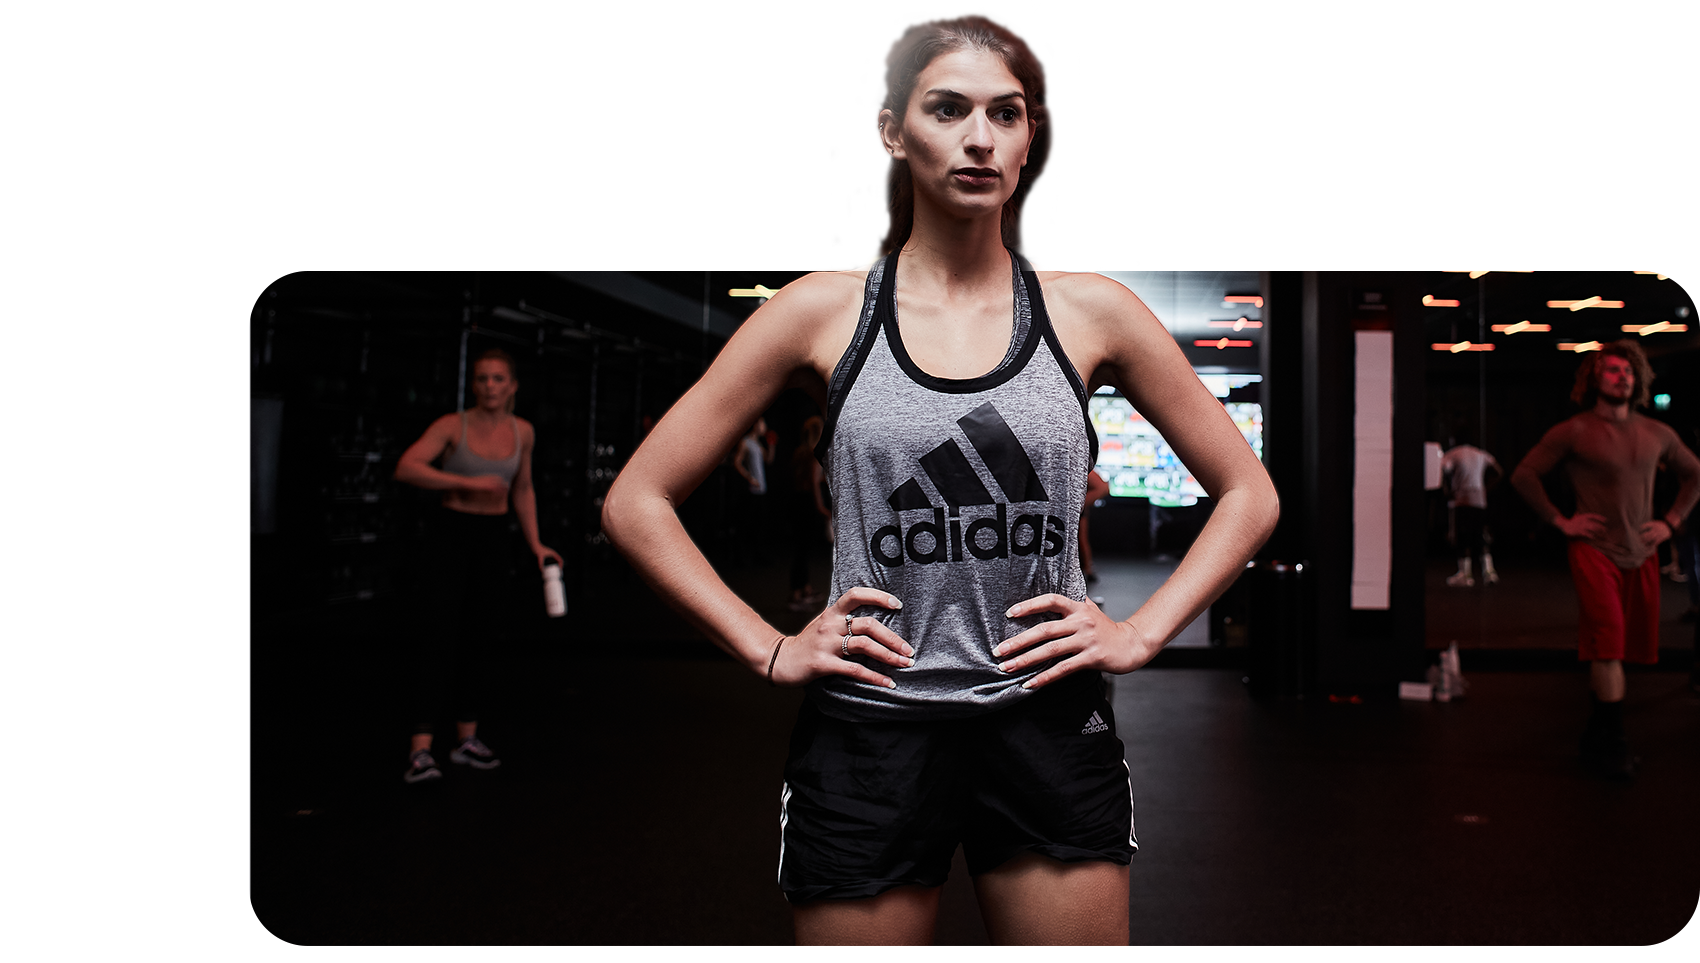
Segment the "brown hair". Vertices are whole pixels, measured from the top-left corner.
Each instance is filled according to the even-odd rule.
[[[1029,118],[1035,127],[1026,166],[1019,171],[1017,187],[1003,207],[1001,218],[1002,242],[1011,249],[1019,249],[1019,214],[1025,198],[1042,170],[1048,153],[1050,133],[1043,68],[1023,40],[1006,28],[978,15],[911,26],[894,45],[887,58],[885,109],[902,119],[920,73],[940,55],[961,50],[982,50],[997,54],[1022,86]],[[881,244],[881,254],[888,254],[908,240],[913,227],[914,203],[913,183],[907,161],[894,158],[888,176],[889,229]]]
[[[1604,345],[1597,351],[1588,353],[1578,367],[1570,398],[1584,408],[1592,408],[1598,396],[1597,369],[1605,357],[1617,357],[1627,360],[1632,368],[1635,381],[1635,392],[1630,402],[1637,407],[1645,407],[1650,403],[1652,382],[1655,376],[1641,346],[1633,340],[1621,339]]]
[[[473,362],[471,367],[474,372],[478,364],[488,360],[500,361],[507,367],[510,378],[517,386],[518,381],[516,363],[510,354],[499,348],[490,348],[481,353]],[[505,412],[513,414],[515,399],[511,394],[506,403]]]

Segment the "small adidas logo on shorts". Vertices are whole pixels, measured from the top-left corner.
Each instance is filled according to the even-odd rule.
[[[1109,727],[1102,719],[1100,715],[1095,711],[1087,721],[1086,725],[1081,731],[1082,734],[1091,734],[1107,730]]]

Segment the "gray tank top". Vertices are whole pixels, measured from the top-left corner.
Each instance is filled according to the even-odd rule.
[[[915,647],[915,666],[900,669],[855,656],[898,682],[892,690],[832,675],[810,684],[809,693],[823,713],[851,720],[956,718],[1001,708],[1033,693],[1020,685],[1050,665],[1049,661],[1013,676],[1000,671],[991,647],[1055,615],[1009,619],[1003,613],[1016,602],[1051,592],[1083,600],[1086,587],[1078,559],[1077,533],[1087,477],[1096,457],[1096,437],[1088,419],[1086,388],[1056,339],[1033,271],[1012,257],[1014,330],[1009,349],[994,371],[973,379],[942,379],[920,371],[903,347],[893,296],[897,251],[869,271],[859,326],[829,385],[825,431],[817,451],[830,485],[836,533],[830,598],[860,585],[894,593],[905,605],[900,611],[865,606],[854,614],[877,617]]]
[[[514,451],[509,457],[498,461],[486,458],[472,451],[466,442],[467,428],[466,413],[462,412],[460,416],[462,430],[460,438],[452,451],[442,459],[442,471],[469,477],[485,475],[498,475],[510,486],[517,475],[521,458],[521,441],[516,419],[509,416],[514,435]]]

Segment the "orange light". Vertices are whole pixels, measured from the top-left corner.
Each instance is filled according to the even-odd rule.
[[[1573,311],[1577,311],[1587,308],[1624,308],[1624,301],[1608,301],[1598,296],[1579,300],[1552,300],[1547,302],[1548,308],[1567,309]]]
[[[1495,345],[1483,343],[1474,343],[1467,341],[1463,341],[1456,343],[1431,343],[1431,349],[1437,351],[1445,351],[1455,354],[1470,351],[1495,351]]]
[[[1600,342],[1596,341],[1591,341],[1582,343],[1566,342],[1561,342],[1558,346],[1559,350],[1580,353],[1600,350],[1602,346]]]
[[[1264,304],[1262,296],[1248,295],[1226,295],[1223,300],[1224,304],[1249,304],[1258,308],[1262,308]]]
[[[1635,333],[1642,336],[1655,333],[1670,332],[1687,332],[1687,324],[1676,324],[1662,321],[1646,325],[1622,325],[1621,330],[1626,333]]]
[[[1425,295],[1422,300],[1423,306],[1438,307],[1459,307],[1461,303],[1459,300],[1451,299],[1440,299],[1436,298],[1431,295]]]
[[[1656,279],[1661,280],[1667,280],[1669,276],[1662,273],[1650,271],[1636,271],[1632,273],[1640,275],[1647,275],[1649,274],[1656,275]]]
[[[1515,324],[1505,325],[1496,324],[1491,326],[1493,331],[1506,335],[1525,332],[1548,332],[1552,329],[1550,324],[1537,324],[1524,320]]]
[[[1251,321],[1244,317],[1242,317],[1234,321],[1209,321],[1208,325],[1214,327],[1228,327],[1237,332],[1247,328],[1261,328],[1264,324],[1259,321]]]
[[[746,289],[729,289],[728,295],[732,297],[744,297],[771,298],[777,293],[777,289],[770,289],[758,283],[755,287]]]
[[[1253,342],[1249,340],[1233,340],[1225,337],[1218,340],[1195,340],[1194,345],[1198,347],[1213,347],[1219,350],[1231,347],[1253,347]]]

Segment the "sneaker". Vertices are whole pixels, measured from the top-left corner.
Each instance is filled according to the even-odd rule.
[[[404,781],[410,784],[440,778],[442,774],[429,751],[422,749],[413,753],[411,757],[411,766],[404,774]]]
[[[454,764],[469,765],[477,769],[492,769],[500,766],[500,761],[491,750],[476,737],[472,737],[463,741],[449,756]]]
[[[1460,573],[1449,576],[1446,580],[1446,585],[1450,587],[1473,587],[1475,583],[1474,578],[1470,575]]]

